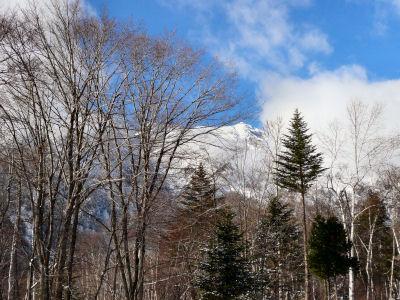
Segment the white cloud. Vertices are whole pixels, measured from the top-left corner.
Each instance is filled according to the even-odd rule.
[[[302,112],[311,128],[313,132],[324,131],[324,127],[334,120],[343,121],[346,117],[346,108],[349,103],[354,100],[358,100],[369,106],[376,104],[383,104],[383,125],[387,130],[395,131],[400,129],[400,79],[396,80],[370,81],[368,78],[366,70],[362,67],[357,65],[343,66],[335,71],[318,71],[309,78],[304,79],[292,76],[286,77],[282,77],[278,75],[266,77],[260,86],[259,97],[264,100],[262,106],[261,120],[271,119],[279,115],[288,121],[292,116],[293,112],[297,108]]]
[[[274,0],[244,0],[222,1],[211,0],[201,1],[177,0],[170,1],[158,0],[169,7],[175,7],[185,8],[197,21],[199,26],[190,33],[193,39],[201,40],[210,51],[230,66],[234,63],[240,74],[252,80],[257,80],[259,73],[266,68],[276,72],[288,74],[303,68],[310,62],[310,56],[315,53],[328,54],[333,51],[327,36],[317,28],[309,24],[294,24],[291,19],[291,12],[296,9],[306,9],[310,4],[310,0],[290,0],[286,1]],[[219,26],[211,26],[218,17]]]
[[[11,1],[7,0],[0,0],[0,11],[4,13],[5,12],[12,12],[17,11],[21,9],[26,9],[30,7],[32,5],[38,6],[42,8],[50,4],[52,2],[49,0],[36,1],[22,0],[15,0]]]
[[[374,7],[374,13],[372,23],[372,33],[373,33],[379,36],[383,36],[387,33],[390,28],[390,22],[394,20],[398,19],[400,16],[400,0],[377,0],[370,3],[367,2],[367,4],[372,4]],[[362,5],[366,3],[360,2]]]
[[[7,13],[20,12],[21,10],[33,8],[37,9],[39,13],[45,15],[54,4],[61,3],[59,4],[65,3],[65,1],[71,2],[76,0],[0,0],[0,13]],[[87,1],[83,0],[78,0],[79,4],[82,9],[84,13],[91,15],[96,15],[96,11]]]
[[[306,32],[300,40],[300,44],[303,49],[308,50],[313,50],[327,54],[331,53],[333,50],[331,45],[329,44],[327,36],[323,34],[318,30],[317,29],[313,29],[312,31]]]
[[[237,0],[224,5],[228,20],[232,26],[232,35],[229,39],[235,46],[236,52],[236,56],[240,56],[245,60],[250,61],[255,71],[262,66],[270,68],[281,73],[290,73],[304,67],[312,53],[321,53],[326,54],[332,52],[332,47],[329,43],[327,36],[319,30],[309,25],[305,26],[298,24],[294,25],[289,16],[292,9],[308,5],[308,2],[291,1],[261,0]],[[219,52],[224,51],[224,44],[219,45]]]

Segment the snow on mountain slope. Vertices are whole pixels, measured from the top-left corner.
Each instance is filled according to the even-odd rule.
[[[252,196],[262,193],[265,191],[267,169],[270,164],[271,157],[268,156],[268,147],[263,130],[255,128],[242,122],[237,124],[229,126],[224,126],[213,131],[199,136],[192,141],[182,146],[180,150],[180,155],[185,158],[176,160],[169,185],[174,189],[178,189],[182,187],[187,183],[194,168],[202,161],[209,173],[214,174],[218,184],[225,189],[232,190]],[[205,128],[199,128],[194,130],[194,134],[201,132]]]
[[[247,124],[241,122],[235,125],[229,126],[224,126],[209,133],[203,134],[196,138],[192,141],[182,147],[181,151],[188,151],[193,152],[195,156],[204,161],[211,159],[223,160],[232,157],[233,154],[240,149],[246,146],[250,149],[253,150],[263,144],[262,135],[262,130],[254,128]],[[194,130],[194,135],[195,135],[206,129],[200,128]]]

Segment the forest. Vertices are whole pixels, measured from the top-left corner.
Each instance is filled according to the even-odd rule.
[[[381,124],[384,107],[349,99],[344,122],[321,124],[326,130],[313,133],[301,111],[301,102],[289,121],[275,116],[233,146],[223,143],[225,130],[247,117],[240,107],[241,96],[237,87],[237,76],[221,64],[170,33],[159,36],[150,35],[141,26],[116,21],[105,13],[98,15],[86,14],[79,1],[54,1],[44,12],[33,4],[26,9],[1,15],[0,23],[0,299],[45,300],[49,299],[152,300],[317,299],[400,299],[400,167],[399,163],[400,135],[383,130]],[[213,157],[199,154],[206,147],[214,147],[224,154]]]

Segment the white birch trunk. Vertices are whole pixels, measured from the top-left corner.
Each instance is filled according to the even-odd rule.
[[[349,300],[354,300],[354,272],[353,268],[350,268],[349,271]],[[349,238],[352,243],[353,243],[354,239],[354,221],[352,221],[350,225],[350,236]],[[350,252],[351,257],[353,257],[355,256],[355,252],[354,245],[352,245]],[[354,201],[352,201],[352,211],[354,208]]]

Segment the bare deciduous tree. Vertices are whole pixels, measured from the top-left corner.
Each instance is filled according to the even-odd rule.
[[[29,201],[29,216],[32,220],[30,266],[27,287],[27,299],[36,298],[48,299],[53,295],[56,299],[70,298],[73,292],[73,275],[74,257],[80,213],[80,208],[98,184],[91,179],[91,174],[95,166],[101,138],[112,116],[112,109],[119,95],[120,66],[116,50],[122,45],[114,23],[106,18],[97,19],[86,16],[78,2],[60,2],[54,1],[49,9],[49,14],[44,19],[33,6],[14,18],[6,18],[4,22],[8,26],[0,45],[3,60],[1,82],[3,100],[0,104],[1,119],[8,132],[5,141],[15,152],[14,164],[18,166]]]

